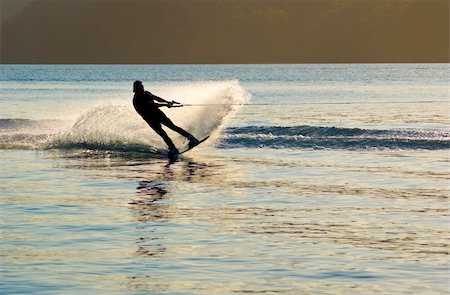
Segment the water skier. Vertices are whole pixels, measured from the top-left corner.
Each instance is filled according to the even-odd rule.
[[[189,148],[196,146],[199,142],[192,134],[177,126],[158,108],[165,107],[171,108],[174,103],[154,95],[149,92],[144,90],[144,87],[141,81],[135,81],[133,84],[133,90],[134,94],[133,103],[135,109],[155,132],[163,138],[169,149],[169,157],[175,157],[180,153],[170,138],[162,128],[162,125],[164,125],[185,137],[189,140]]]

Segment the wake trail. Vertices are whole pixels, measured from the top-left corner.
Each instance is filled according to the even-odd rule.
[[[218,147],[227,149],[238,148],[260,148],[283,149],[322,149],[345,150],[441,150],[450,149],[450,132],[440,130],[418,129],[390,129],[386,130],[380,129],[346,128],[336,127],[310,126],[255,126],[235,127],[225,128],[222,139]]]

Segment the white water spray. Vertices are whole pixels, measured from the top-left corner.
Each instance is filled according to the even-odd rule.
[[[165,143],[161,139],[133,109],[131,98],[101,105],[89,110],[78,118],[75,123],[69,130],[58,136],[49,144],[54,147],[73,147],[82,146],[92,148],[116,148],[129,149],[135,147],[148,147],[158,149],[166,149]],[[205,106],[190,108],[162,108],[163,112],[177,125],[191,133],[199,139],[211,134],[209,144],[213,144],[218,138],[223,127],[227,121],[238,109],[240,104],[246,103],[251,95],[244,91],[237,81],[226,81],[224,82],[202,82],[188,83],[155,90],[147,89],[154,94],[168,100],[176,100],[188,104],[201,104]],[[179,148],[186,144],[185,138],[167,128],[163,127]]]

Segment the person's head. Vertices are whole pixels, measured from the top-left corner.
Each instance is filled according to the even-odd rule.
[[[136,93],[143,93],[144,91],[144,87],[142,83],[143,82],[138,80],[133,83],[133,92]]]

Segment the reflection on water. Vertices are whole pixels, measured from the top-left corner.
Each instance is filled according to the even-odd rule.
[[[8,175],[21,174],[22,181],[13,178],[0,184],[4,195],[1,215],[7,222],[2,225],[2,264],[8,267],[7,272],[22,274],[5,281],[6,288],[20,293],[44,291],[59,293],[70,290],[104,293],[158,293],[217,294],[244,293],[319,294],[374,294],[389,291],[396,294],[445,294],[449,239],[448,222],[448,188],[444,183],[446,153],[437,151],[417,154],[384,152],[367,154],[350,152],[311,151],[274,153],[269,150],[258,150],[258,157],[245,150],[236,155],[222,151],[218,154],[213,150],[199,156],[195,153],[171,164],[164,159],[115,154],[69,155],[51,151],[42,154],[28,153],[26,164],[8,166]],[[24,157],[12,151],[7,154],[8,163],[14,163],[14,157]],[[23,179],[28,181],[28,188],[23,186]]]
[[[164,184],[154,181],[140,181],[137,188],[138,192],[138,196],[133,200],[129,202],[132,209],[136,210],[138,220],[142,222],[150,221],[160,219],[164,217],[161,214],[158,209],[157,202],[163,200],[164,195],[168,193],[168,191],[164,189]]]

